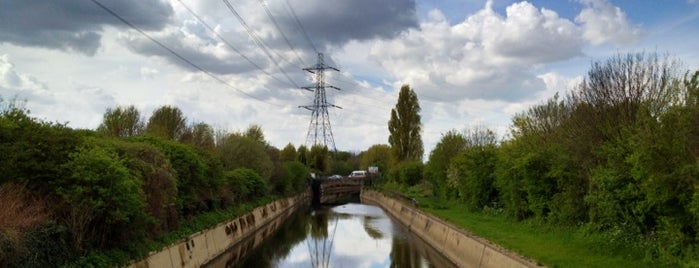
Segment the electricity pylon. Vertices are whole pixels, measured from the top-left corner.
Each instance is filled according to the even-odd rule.
[[[311,119],[307,134],[306,145],[310,147],[314,145],[322,145],[331,150],[336,151],[335,144],[328,112],[328,107],[341,108],[341,107],[328,103],[326,97],[326,88],[340,89],[334,86],[326,84],[324,74],[326,70],[340,71],[338,69],[324,64],[323,53],[318,53],[318,62],[314,66],[302,69],[315,75],[315,85],[301,88],[314,92],[315,97],[312,105],[299,106],[299,108],[304,108],[311,111]]]

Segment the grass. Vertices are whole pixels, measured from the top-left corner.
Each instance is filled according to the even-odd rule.
[[[534,220],[517,221],[508,217],[502,212],[495,210],[477,213],[468,211],[464,205],[452,202],[439,202],[425,195],[419,186],[401,190],[405,195],[418,201],[422,210],[445,220],[461,228],[539,263],[551,267],[657,267],[662,266],[646,258],[645,242],[641,238],[629,236],[621,230],[612,230],[601,232],[594,232],[584,226],[558,226]]]

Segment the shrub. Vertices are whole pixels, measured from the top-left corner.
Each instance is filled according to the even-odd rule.
[[[264,196],[267,192],[267,185],[260,175],[255,172],[254,170],[246,168],[238,168],[226,174],[226,184],[230,186],[234,193],[238,193],[242,196],[243,200],[250,200]]]
[[[390,180],[409,186],[415,185],[421,182],[423,173],[424,166],[421,162],[415,161],[407,161],[399,163],[393,167],[389,173]]]
[[[145,220],[149,218],[144,212],[146,206],[144,194],[141,187],[141,181],[130,173],[123,162],[111,148],[102,148],[91,144],[70,155],[70,161],[66,167],[73,172],[68,179],[57,182],[56,192],[65,201],[64,210],[65,214],[64,219],[75,237],[75,244],[77,249],[96,248],[108,248],[141,239],[145,237]]]
[[[285,192],[288,193],[289,191],[296,192],[303,190],[307,184],[307,179],[309,176],[309,171],[303,163],[296,161],[289,161],[283,163],[286,174],[286,179],[285,181],[288,185],[288,191]]]
[[[186,145],[153,137],[146,136],[139,137],[133,140],[144,142],[155,146],[167,157],[172,167],[175,171],[177,182],[177,205],[183,212],[185,216],[194,214],[205,207],[205,202],[208,193],[206,191],[207,187],[211,185],[210,181],[206,176],[206,166],[203,160],[194,149]]]
[[[455,176],[459,186],[458,186],[461,199],[466,204],[468,208],[475,211],[480,210],[489,205],[497,201],[497,193],[495,185],[495,169],[497,161],[496,153],[497,147],[490,145],[478,146],[470,147],[455,158],[452,163],[456,170],[455,174],[450,174],[450,176]]]

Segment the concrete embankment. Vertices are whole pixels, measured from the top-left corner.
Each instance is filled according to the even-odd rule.
[[[219,224],[215,227],[191,235],[157,252],[152,253],[144,259],[132,264],[128,267],[137,268],[164,267],[199,267],[209,262],[229,249],[249,237],[261,228],[270,229],[276,229],[281,222],[295,212],[299,206],[306,206],[310,204],[311,193],[310,190],[296,196],[278,200],[256,208],[252,211],[233,220]],[[256,233],[265,236],[272,230]],[[264,240],[264,236],[251,241]]]
[[[374,204],[382,207],[385,211],[419,237],[436,249],[459,267],[540,267],[534,263],[506,250],[483,239],[474,236],[455,226],[427,213],[420,211],[411,204],[388,197],[376,191],[363,190],[360,197],[363,203]]]

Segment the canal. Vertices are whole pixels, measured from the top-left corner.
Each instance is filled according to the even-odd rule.
[[[452,263],[423,241],[390,217],[380,207],[357,203],[349,203],[340,205],[323,207],[315,209],[301,209],[284,221],[277,230],[253,249],[253,242],[241,242],[239,246],[245,247],[242,256],[234,256],[230,253],[222,254],[203,267],[377,267],[455,267]]]

